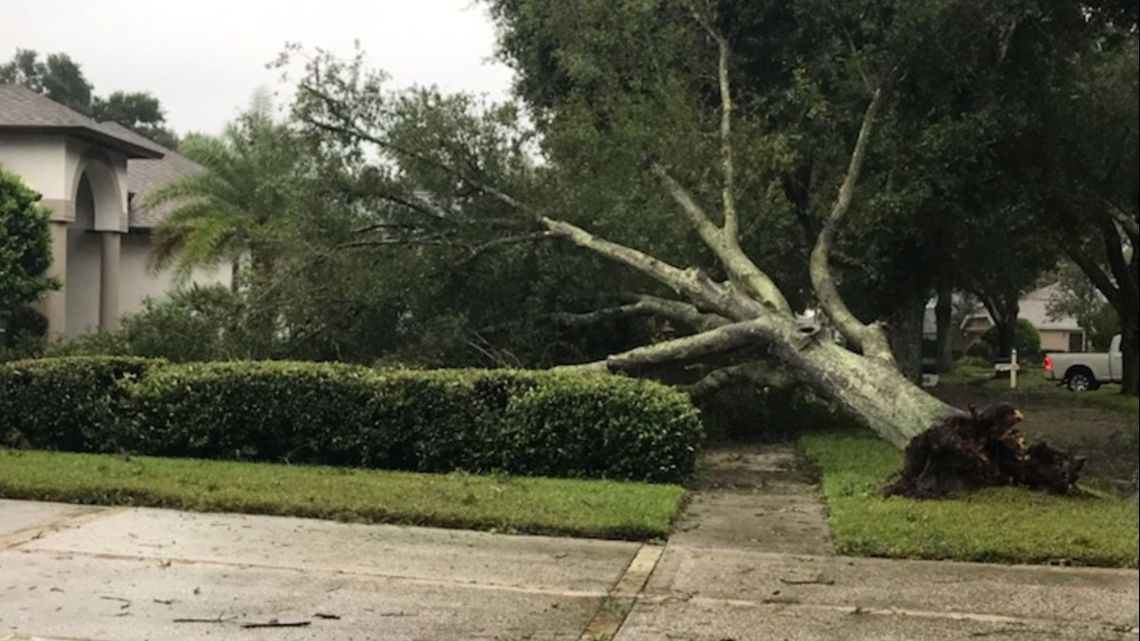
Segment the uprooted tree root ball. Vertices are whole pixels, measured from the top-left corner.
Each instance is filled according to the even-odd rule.
[[[1016,425],[1024,418],[1021,412],[1009,404],[999,404],[978,412],[973,409],[947,418],[914,437],[905,449],[904,469],[884,488],[885,495],[915,498],[938,498],[957,492],[985,487],[1015,485],[1056,494],[1064,494],[1072,491],[1086,459],[1051,447],[1044,443],[1029,445]]]

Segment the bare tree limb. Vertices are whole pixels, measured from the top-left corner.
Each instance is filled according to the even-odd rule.
[[[550,231],[581,247],[589,249],[611,260],[628,266],[654,279],[692,301],[702,303],[721,314],[735,320],[751,318],[767,312],[763,305],[747,297],[735,293],[721,286],[698,269],[692,268],[682,270],[662,260],[634,249],[600,238],[572,224],[543,216],[538,220]]]
[[[687,190],[670,175],[667,169],[658,163],[654,163],[651,168],[669,194],[689,218],[705,245],[712,250],[733,281],[737,283],[747,292],[775,311],[790,315],[792,311],[783,294],[771,279],[751,261],[734,240],[725,234],[723,230],[712,223],[708,216]]]
[[[721,102],[721,116],[720,131],[721,147],[720,151],[723,177],[722,198],[724,221],[724,234],[734,243],[739,243],[739,222],[734,193],[734,171],[733,150],[731,138],[731,125],[733,106],[729,76],[729,46],[725,37],[717,35],[718,51],[718,80]]]
[[[496,238],[475,246],[470,249],[470,254],[459,263],[464,266],[490,251],[505,246],[556,238],[554,233],[547,231],[539,231],[531,233],[507,236]]]
[[[1106,203],[1109,214],[1115,223],[1119,225],[1125,233],[1135,245],[1140,243],[1140,226],[1135,217],[1131,216],[1121,208],[1113,203]]]
[[[713,370],[694,383],[680,388],[693,397],[700,397],[713,393],[726,386],[743,381],[749,382],[762,387],[785,387],[793,383],[795,379],[789,375],[787,369],[774,367],[769,363],[761,361],[750,361]]]
[[[719,315],[700,311],[696,306],[686,303],[650,295],[641,294],[636,296],[636,303],[651,311],[655,315],[674,320],[689,326],[699,331],[705,331],[724,326],[730,323],[729,319]]]
[[[820,306],[844,336],[855,345],[867,356],[891,363],[895,362],[885,332],[880,324],[865,325],[849,309],[839,293],[829,264],[831,249],[839,227],[849,210],[854,198],[854,194],[865,158],[876,118],[884,100],[884,89],[880,86],[875,92],[864,114],[856,143],[851,155],[848,168],[831,211],[818,237],[810,258],[810,278]]]
[[[556,313],[551,315],[552,320],[564,325],[577,326],[589,325],[614,318],[637,316],[656,316],[679,322],[699,331],[705,331],[729,324],[729,320],[719,315],[700,312],[694,305],[649,295],[633,295],[629,303],[582,313]]]
[[[661,364],[695,359],[731,350],[746,345],[751,345],[772,340],[793,341],[789,328],[785,327],[786,319],[775,315],[765,315],[758,318],[729,324],[697,334],[637,348],[591,363],[561,366],[554,368],[561,371],[612,372],[629,371]]]

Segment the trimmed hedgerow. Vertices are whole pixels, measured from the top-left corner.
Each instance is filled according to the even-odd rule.
[[[235,362],[175,364],[153,371],[129,387],[132,415],[130,434],[125,436],[132,451],[142,454],[217,459],[285,461],[342,465],[365,464],[373,438],[370,403],[375,394],[374,374],[370,369],[348,365],[265,361]]]
[[[219,459],[273,461],[438,472],[458,470],[551,476],[609,478],[669,482],[681,480],[691,472],[702,433],[697,414],[685,395],[657,383],[612,376],[508,370],[377,370],[345,365],[279,362],[226,362],[168,365],[151,369],[145,376],[111,391],[124,394],[127,402],[112,403],[121,410],[104,433],[107,443],[89,443],[78,451],[104,451],[117,447],[141,454]]]
[[[127,393],[124,384],[137,379],[154,367],[162,365],[164,361],[142,358],[89,356],[13,361],[0,366],[0,444],[35,448],[87,452],[115,451],[126,445],[120,440],[130,420]]]

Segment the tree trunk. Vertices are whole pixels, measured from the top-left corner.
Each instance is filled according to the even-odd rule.
[[[1122,362],[1122,394],[1133,396],[1138,396],[1138,383],[1140,383],[1140,331],[1134,318],[1129,324],[1122,326],[1121,340]]]
[[[1011,321],[1007,319],[1003,319],[996,324],[998,341],[998,351],[997,356],[1000,358],[1009,358],[1015,343],[1016,321]]]
[[[951,325],[953,312],[952,289],[940,285],[935,310],[936,332],[936,368],[939,373],[951,372],[953,365],[951,331]]]
[[[925,312],[925,295],[903,303],[892,315],[888,324],[890,345],[899,369],[908,380],[917,383],[921,383],[922,372],[923,324]]]
[[[859,355],[831,342],[821,342],[806,349],[797,351],[787,365],[793,369],[792,375],[809,383],[812,388],[897,447],[904,448],[913,437],[945,419],[962,413],[926,392],[891,365]]]

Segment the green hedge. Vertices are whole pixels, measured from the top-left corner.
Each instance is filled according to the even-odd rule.
[[[697,414],[685,395],[657,383],[612,376],[509,370],[376,370],[346,365],[280,362],[226,362],[151,366],[143,376],[110,378],[115,384],[100,386],[107,400],[97,403],[104,429],[88,430],[103,441],[26,439],[31,445],[78,451],[104,451],[122,448],[142,454],[221,459],[276,461],[438,472],[457,470],[568,477],[599,477],[667,482],[682,480],[691,472],[702,433]],[[44,366],[45,371],[59,372],[60,368]]]
[[[89,452],[115,451],[125,446],[120,437],[129,430],[130,412],[124,383],[140,378],[150,369],[163,364],[160,360],[126,357],[67,357],[16,361],[0,365],[0,444],[37,448]]]

